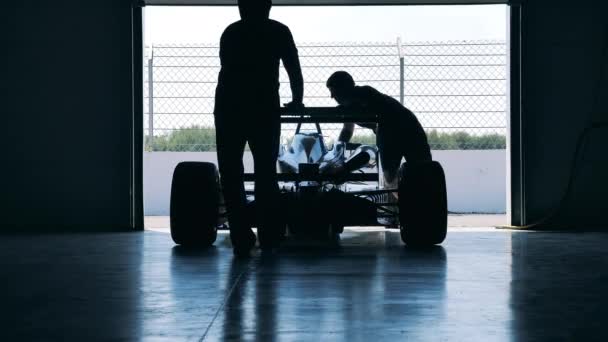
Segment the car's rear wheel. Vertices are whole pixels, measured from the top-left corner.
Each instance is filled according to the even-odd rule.
[[[446,237],[447,229],[447,199],[445,177],[441,164],[434,161],[419,163],[403,163],[399,171],[399,210],[400,230],[402,241],[408,246],[429,246],[442,243]]]
[[[212,245],[215,241],[217,236],[217,225],[219,213],[220,191],[218,170],[214,164],[206,162],[182,162],[177,165],[174,171],[172,182],[170,204],[170,222],[171,236],[174,242],[179,245],[204,247]]]

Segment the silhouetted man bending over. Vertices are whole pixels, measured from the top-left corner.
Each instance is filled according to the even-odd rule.
[[[398,179],[397,175],[402,157],[408,162],[420,162],[433,160],[425,132],[414,114],[391,96],[386,95],[369,86],[356,86],[352,76],[344,71],[339,71],[332,74],[326,84],[330,91],[332,97],[339,105],[352,108],[363,114],[371,114],[378,115],[378,124],[356,123],[360,126],[371,129],[376,133],[376,138],[385,185],[390,188],[396,188]],[[339,137],[339,141],[348,142],[352,137],[355,123],[345,123]]]
[[[256,238],[247,219],[242,160],[245,145],[248,141],[254,159],[255,185],[255,195],[259,218],[258,235],[262,249],[273,248],[279,243],[278,228],[272,219],[277,213],[272,211],[279,193],[276,175],[276,161],[278,156],[280,131],[279,63],[281,59],[289,76],[293,100],[288,106],[296,107],[302,106],[303,90],[303,80],[296,47],[291,33],[287,26],[268,18],[272,4],[270,0],[239,0],[238,4],[241,20],[226,27],[220,41],[220,52],[221,66],[216,94],[214,111],[216,130],[219,168],[230,228],[230,235],[236,255],[248,255],[255,244]]]

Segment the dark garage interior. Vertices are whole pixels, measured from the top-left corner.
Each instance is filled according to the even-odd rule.
[[[530,0],[509,1],[415,0],[375,1],[278,1],[274,4],[437,4],[508,3],[511,11],[511,166],[511,229],[475,229],[449,232],[444,244],[427,250],[405,247],[395,231],[348,231],[342,236],[340,249],[290,248],[268,258],[261,255],[243,261],[233,257],[228,236],[222,233],[212,248],[191,251],[175,245],[167,234],[143,230],[141,169],[142,133],[142,55],[141,12],[145,2],[122,0],[96,1],[59,0],[43,2],[8,1],[0,11],[2,78],[3,145],[9,148],[3,162],[0,253],[2,268],[2,327],[0,334],[2,341],[130,340],[350,340],[583,341],[606,341],[608,260],[606,225],[608,175],[608,52],[608,4],[600,1]],[[146,3],[176,5],[175,1]],[[181,4],[202,4],[195,0],[185,1]]]

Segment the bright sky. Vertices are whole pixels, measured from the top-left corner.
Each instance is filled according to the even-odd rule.
[[[507,19],[507,5],[471,5],[469,6],[374,6],[352,7],[273,7],[270,16],[290,27],[296,42],[339,42],[343,41],[364,42],[393,42],[399,36],[404,41],[425,41],[506,39]],[[147,6],[145,10],[145,35],[146,45],[168,43],[206,43],[217,44],[221,34],[226,26],[239,19],[238,9],[234,7],[161,7]]]

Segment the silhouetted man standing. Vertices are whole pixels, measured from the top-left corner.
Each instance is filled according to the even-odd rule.
[[[221,66],[216,94],[214,111],[216,130],[219,168],[230,228],[230,235],[236,255],[247,255],[255,243],[256,238],[247,219],[242,160],[245,145],[248,141],[254,159],[255,185],[255,195],[259,218],[258,235],[262,249],[275,247],[279,241],[279,229],[272,219],[277,213],[272,211],[279,194],[276,176],[276,161],[278,156],[280,131],[279,63],[281,59],[289,76],[293,100],[288,106],[296,107],[302,106],[303,90],[303,80],[296,47],[290,31],[287,26],[268,18],[272,4],[270,0],[239,0],[238,5],[241,19],[226,28],[220,40],[220,52]]]

